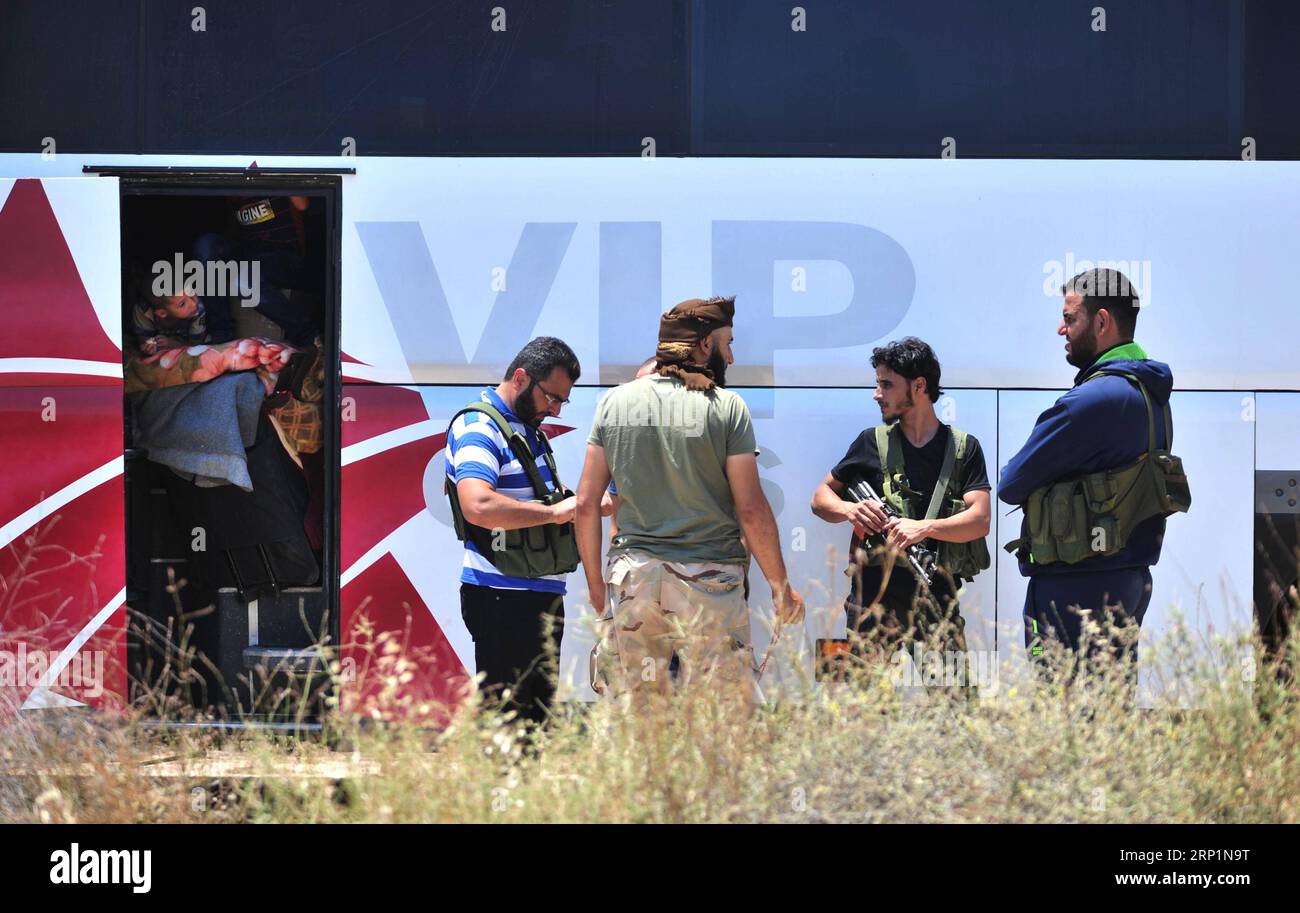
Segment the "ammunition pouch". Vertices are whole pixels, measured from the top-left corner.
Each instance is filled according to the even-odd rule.
[[[1133,530],[1146,520],[1189,510],[1191,502],[1190,490],[1181,459],[1156,445],[1154,411],[1148,394],[1134,374],[1102,371],[1092,377],[1108,373],[1128,379],[1142,392],[1148,415],[1148,451],[1126,467],[1101,471],[1044,486],[1032,492],[1025,505],[1026,536],[1008,543],[1005,549],[1034,564],[1078,563],[1090,558],[1114,555],[1126,547]],[[1164,409],[1167,446],[1172,443],[1172,423],[1167,404]]]
[[[456,536],[460,541],[469,543],[503,575],[520,578],[536,578],[570,573],[578,567],[579,560],[574,523],[546,524],[514,530],[491,530],[471,523],[464,518],[456,486],[449,477],[444,484],[444,491],[449,499]],[[465,412],[477,411],[487,415],[501,431],[528,476],[537,496],[529,501],[535,503],[554,504],[574,495],[560,481],[549,444],[544,434],[539,433],[544,458],[557,487],[555,491],[548,490],[535,463],[535,457],[523,436],[514,431],[498,411],[486,403],[474,403],[452,417],[452,422]]]
[[[981,571],[991,567],[991,557],[985,536],[981,536],[964,543],[937,542],[936,557],[937,565],[948,572],[955,579],[971,580]],[[950,505],[949,512],[944,516],[952,516],[965,510],[969,507],[962,498],[949,499]]]

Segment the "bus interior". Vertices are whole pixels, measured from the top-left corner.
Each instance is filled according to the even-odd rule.
[[[337,176],[121,175],[122,301],[128,636],[127,651],[132,696],[172,719],[180,709],[196,725],[313,727],[328,689],[327,650],[338,641],[338,228],[340,193]]]

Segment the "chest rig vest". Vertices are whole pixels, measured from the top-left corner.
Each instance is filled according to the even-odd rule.
[[[1150,396],[1135,374],[1114,370],[1099,370],[1083,383],[1104,375],[1121,376],[1135,385],[1142,394],[1147,413],[1148,435],[1147,451],[1126,467],[1099,471],[1049,484],[1033,491],[1025,503],[1026,535],[1007,544],[1005,549],[1034,564],[1066,563],[1073,564],[1092,558],[1112,555],[1125,548],[1134,529],[1145,520],[1188,511],[1192,499],[1181,459],[1171,454],[1173,427],[1168,403],[1162,407],[1166,446],[1158,449],[1155,428],[1155,412]]]
[[[519,578],[535,578],[572,572],[578,567],[579,559],[573,523],[557,524],[551,523],[520,529],[494,531],[469,523],[463,516],[455,483],[449,477],[443,485],[450,502],[455,532],[459,541],[472,543],[479,553],[504,575]],[[456,413],[451,422],[466,412],[479,412],[487,416],[499,429],[532,485],[536,502],[555,504],[573,495],[562,485],[547,436],[539,430],[538,435],[543,451],[542,455],[557,489],[550,492],[536,465],[536,458],[524,436],[513,429],[501,413],[488,403],[473,403]]]
[[[896,425],[878,425],[874,430],[882,473],[881,498],[903,517],[910,519],[942,519],[968,509],[958,488],[967,451],[968,435],[964,432],[951,427],[939,476],[924,512],[920,513],[925,494],[909,488],[906,477],[900,428]],[[991,559],[984,536],[964,543],[936,542],[936,563],[954,577],[969,580],[991,565]],[[880,548],[868,551],[867,565],[883,564],[886,558]]]

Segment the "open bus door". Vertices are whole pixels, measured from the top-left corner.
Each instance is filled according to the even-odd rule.
[[[126,696],[124,508],[122,428],[123,382],[120,341],[119,188],[116,179],[80,178],[0,180],[0,421],[0,613],[0,721],[17,712],[70,706],[119,707]]]
[[[260,706],[259,700],[306,671],[310,683],[326,658],[318,644],[338,644],[339,346],[339,242],[341,175],[351,169],[88,168],[86,178],[0,180],[0,444],[0,680],[0,714],[59,707],[119,708],[145,688],[156,689],[151,664],[159,630],[207,655],[192,658],[222,683],[197,692],[201,723],[277,722],[285,708]],[[156,211],[178,214],[232,202],[262,212],[265,198],[302,202],[311,209],[319,287],[286,291],[316,315],[320,416],[317,449],[291,448],[287,425],[277,420],[270,437],[282,474],[315,471],[312,499],[318,528],[308,530],[316,571],[306,587],[276,579],[258,590],[207,579],[209,609],[171,620],[155,617],[170,585],[196,577],[197,564],[179,540],[154,535],[160,504],[172,530],[188,529],[186,512],[164,504],[177,477],[133,442],[134,400],[128,400],[124,355],[140,355],[128,337],[127,265],[135,235]],[[270,332],[257,313],[238,313],[240,338]],[[271,400],[258,416],[259,447]],[[312,725],[290,710],[288,726]]]
[[[128,358],[125,411],[128,644],[132,689],[147,700],[162,698],[201,711],[195,724],[231,726],[250,724],[296,730],[316,728],[330,682],[324,670],[338,642],[339,314],[340,172],[327,169],[263,169],[251,168],[86,168],[119,179],[121,194],[121,262],[131,308],[142,307],[144,283],[167,261],[208,266],[206,281],[211,284],[220,264],[237,264],[240,277],[262,275],[262,285],[199,289],[207,324],[204,342],[155,361],[137,338],[122,343]],[[183,464],[166,435],[195,426],[221,440],[242,468],[222,479]],[[277,362],[209,368],[205,359],[248,345],[262,353],[283,349],[302,353],[305,372]],[[285,230],[297,241],[294,268],[283,266]],[[220,253],[200,254],[205,244],[220,245]],[[225,334],[214,333],[219,317],[227,321]],[[178,429],[170,417],[189,409]],[[300,381],[285,387],[286,377],[297,372]],[[188,364],[181,377],[163,377]]]

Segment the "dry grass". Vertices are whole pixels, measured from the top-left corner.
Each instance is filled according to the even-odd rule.
[[[1122,670],[1098,667],[1067,688],[1024,678],[1019,686],[968,704],[955,689],[935,689],[921,702],[906,697],[882,674],[828,687],[796,682],[781,699],[739,719],[715,691],[682,692],[637,713],[611,701],[570,710],[555,721],[535,752],[526,750],[509,720],[469,703],[439,732],[401,724],[378,725],[330,710],[326,738],[295,739],[263,733],[160,732],[149,725],[161,705],[156,699],[115,717],[72,711],[29,712],[0,730],[0,821],[214,822],[430,821],[434,822],[1055,821],[1114,822],[1300,822],[1300,687],[1239,659],[1246,644],[1192,645],[1184,633],[1142,654],[1156,678],[1175,679],[1196,692],[1196,706],[1132,710]],[[378,671],[397,680],[408,670],[390,651]]]

